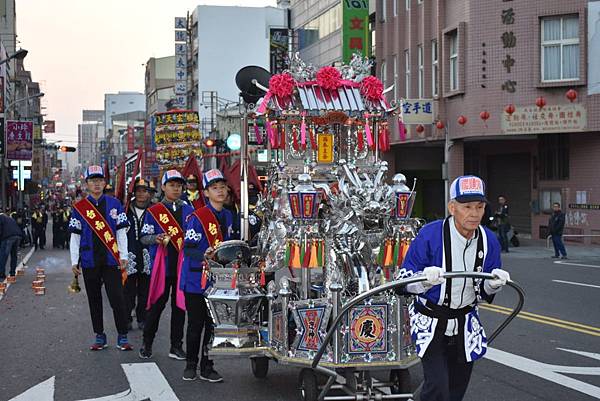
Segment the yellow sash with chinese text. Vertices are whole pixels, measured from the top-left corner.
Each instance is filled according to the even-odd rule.
[[[103,216],[87,198],[85,198],[75,203],[73,206],[84,219],[93,231],[118,263],[120,259],[118,251],[118,247],[115,236],[108,223]]]
[[[211,209],[205,206],[201,208],[194,211],[194,213],[199,220],[202,225],[208,241],[210,247],[215,248],[223,241],[222,233],[217,219]]]
[[[182,250],[183,246],[184,233],[181,227],[171,212],[167,209],[163,203],[157,203],[148,209],[148,211],[160,226],[164,233],[171,237],[171,242],[178,252]]]

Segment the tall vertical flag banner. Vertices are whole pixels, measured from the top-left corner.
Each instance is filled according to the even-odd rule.
[[[187,18],[183,17],[175,17],[175,21],[174,25],[175,31],[175,97],[174,105],[180,109],[187,109],[187,75],[188,71],[187,44],[188,39],[187,24]]]
[[[342,4],[342,16],[343,20],[342,27],[342,36],[343,62],[347,63],[351,60],[353,53],[358,53],[367,58],[370,54],[369,12],[369,0],[341,0]]]

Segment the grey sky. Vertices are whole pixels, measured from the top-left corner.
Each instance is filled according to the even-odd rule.
[[[275,0],[223,0],[219,1],[173,0],[17,0],[17,25],[18,45],[30,51],[24,64],[32,73],[33,79],[41,83],[45,96],[42,104],[48,108],[43,112],[48,114],[45,119],[56,119],[57,133],[47,135],[47,140],[69,140],[69,144],[77,142],[77,124],[81,121],[81,109],[103,109],[103,93],[122,91],[144,91],[144,63],[151,57],[162,57],[174,54],[173,21],[175,16],[184,16],[199,4],[260,6],[275,5]]]

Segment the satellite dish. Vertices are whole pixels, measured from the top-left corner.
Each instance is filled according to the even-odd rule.
[[[237,86],[241,91],[240,95],[246,103],[251,103],[256,104],[260,98],[266,94],[265,90],[259,88],[254,82],[255,82],[264,88],[268,88],[270,77],[271,79],[271,73],[262,67],[256,66],[246,66],[238,71],[235,77],[235,81]]]

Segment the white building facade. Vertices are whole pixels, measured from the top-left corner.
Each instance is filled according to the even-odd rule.
[[[243,67],[250,65],[259,66],[270,70],[270,37],[271,29],[287,29],[287,9],[274,7],[243,7],[203,6],[196,7],[192,15],[191,26],[191,60],[192,86],[191,90],[192,108],[199,111],[201,122],[201,130],[203,135],[207,136],[210,129],[216,127],[216,111],[222,109],[229,103],[237,103],[239,94],[235,81],[235,75]]]

